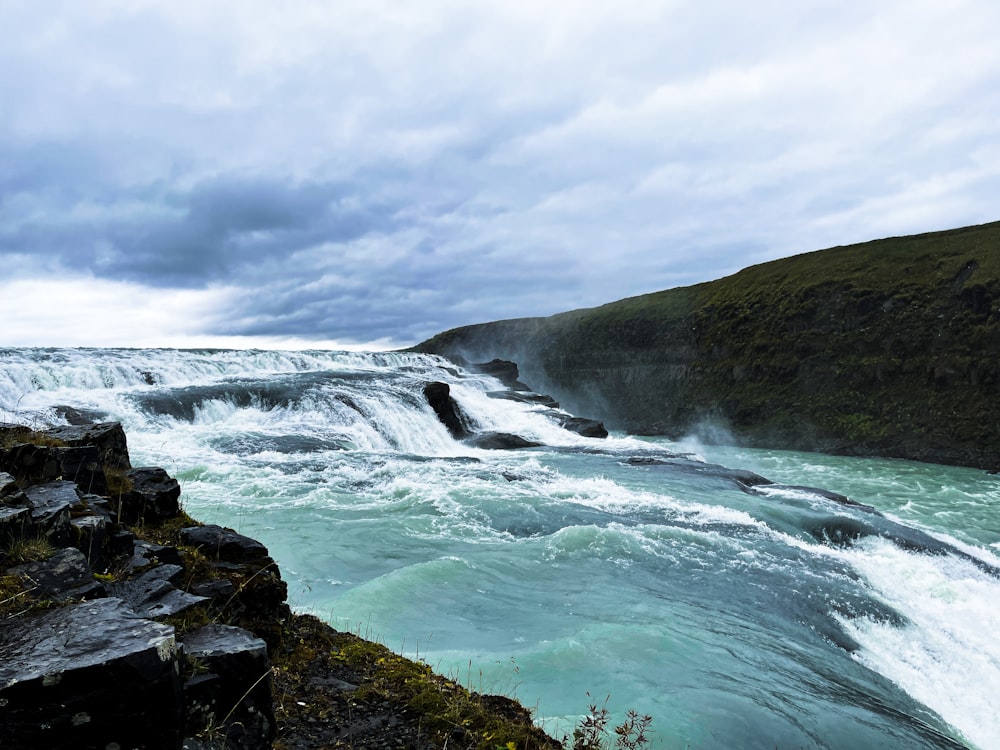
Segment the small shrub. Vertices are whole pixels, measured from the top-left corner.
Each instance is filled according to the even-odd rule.
[[[590,700],[587,714],[581,718],[573,733],[573,741],[570,747],[568,737],[564,738],[564,745],[573,750],[607,750],[612,747],[621,750],[640,750],[648,744],[651,731],[649,727],[652,722],[652,716],[642,715],[632,709],[627,712],[625,721],[614,727],[614,745],[611,744],[612,737],[608,730],[610,715],[607,705],[610,695],[600,705],[587,693]]]

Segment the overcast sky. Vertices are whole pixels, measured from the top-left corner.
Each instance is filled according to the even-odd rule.
[[[549,314],[720,277],[757,262],[840,244],[1000,220],[1000,4],[994,0],[608,0],[395,0],[325,0],[313,2],[174,0],[0,1],[0,345],[249,346],[405,346],[455,326],[496,319]]]

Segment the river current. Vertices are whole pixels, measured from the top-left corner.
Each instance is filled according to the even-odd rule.
[[[654,748],[973,748],[1000,749],[1000,481],[982,471],[907,462],[713,446],[613,434],[606,439],[585,438],[560,428],[551,409],[493,397],[504,386],[490,377],[468,373],[434,356],[396,353],[58,349],[0,349],[0,421],[59,424],[62,405],[124,423],[134,465],[161,465],[180,480],[184,508],[199,520],[223,524],[263,541],[280,565],[293,607],[385,644],[476,690],[512,695],[534,710],[539,721],[556,737],[570,731],[590,700],[607,703],[616,720],[629,708],[654,716]],[[545,445],[523,450],[480,450],[451,438],[422,396],[428,381],[442,381],[477,430],[514,433]]]

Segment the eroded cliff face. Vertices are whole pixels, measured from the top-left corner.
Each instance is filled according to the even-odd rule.
[[[601,307],[542,318],[503,321],[453,329],[418,345],[418,350],[479,360],[497,357],[518,361],[525,382],[558,398],[568,409],[597,415],[610,426],[636,432],[679,436],[714,424],[749,444],[851,454],[888,456],[1000,469],[1000,222],[980,226],[828,249],[756,266],[715,282],[622,300]]]

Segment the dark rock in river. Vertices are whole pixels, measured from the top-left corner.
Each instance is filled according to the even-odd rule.
[[[64,419],[69,425],[82,426],[94,425],[98,423],[107,416],[104,412],[83,408],[78,408],[67,405],[60,405],[53,408],[56,415]]]
[[[531,441],[513,434],[497,432],[487,432],[467,438],[464,442],[473,447],[484,449],[506,450],[539,447],[542,443]]]
[[[729,480],[745,491],[749,491],[754,487],[774,484],[769,480],[749,470],[731,469],[721,465],[708,463],[679,455],[668,458],[663,458],[647,456],[635,456],[629,458],[624,462],[631,465],[662,469],[669,472],[674,471],[690,474]]]
[[[515,401],[522,403],[535,404],[555,409],[559,408],[559,402],[548,395],[536,393],[531,391],[523,391],[506,390],[502,391],[490,391],[485,394],[490,398]]]
[[[586,418],[569,416],[561,416],[558,418],[560,424],[563,428],[585,437],[598,438],[607,438],[609,433],[603,424],[596,420]]]
[[[423,392],[428,403],[454,439],[462,439],[470,435],[470,426],[468,418],[463,414],[455,401],[450,395],[450,386],[446,383],[434,381],[425,385]]]

